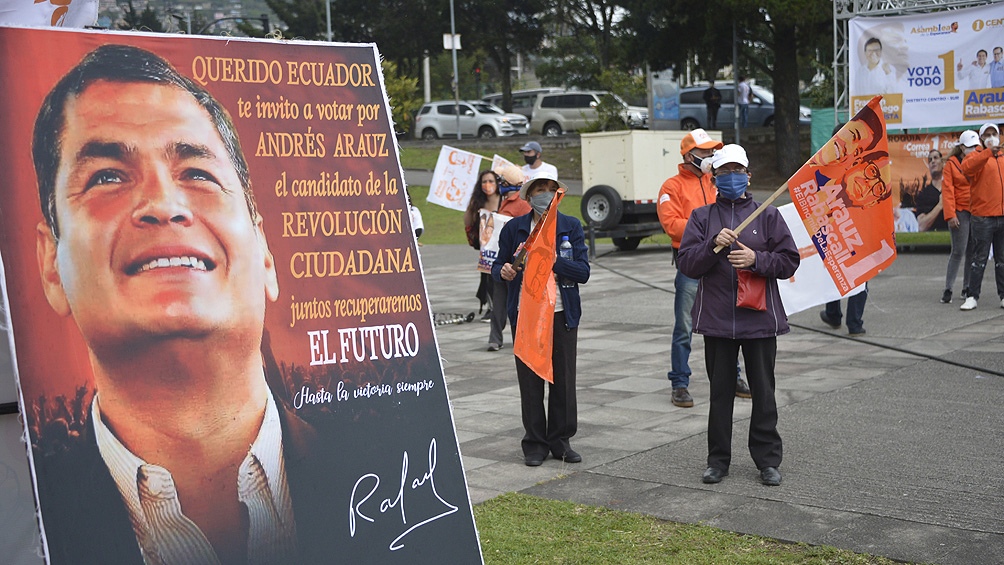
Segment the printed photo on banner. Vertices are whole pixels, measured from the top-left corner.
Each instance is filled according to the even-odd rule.
[[[465,211],[470,200],[476,181],[482,158],[480,155],[452,147],[443,145],[433,175],[427,201],[431,203],[460,211]]]
[[[893,164],[891,168],[891,183],[893,187],[895,223],[896,232],[909,232],[943,230],[949,229],[945,218],[945,204],[942,194],[942,183],[946,167],[962,131],[958,131],[924,134],[896,134],[888,136],[890,158]]]
[[[882,106],[886,122],[896,128],[910,129],[975,124],[1004,120],[1004,19],[1000,16],[998,4],[990,3],[984,6],[903,16],[857,17],[849,21],[849,90],[852,113],[856,113],[876,94],[884,95]]]
[[[494,212],[489,212],[485,210],[481,210],[480,217],[480,253],[478,267],[478,271],[490,274],[492,266],[498,254],[499,248],[499,234],[504,226],[512,217]]]
[[[882,115],[880,96],[876,97],[846,124],[797,172],[788,181],[789,192],[814,248],[841,295],[845,295],[891,264],[896,255],[893,228],[892,188],[890,184],[890,163],[885,124]]]
[[[0,244],[10,337],[46,562],[162,563],[408,563],[481,562],[481,557],[412,227],[376,46],[0,27],[1,114],[7,117],[0,139],[0,167],[7,175],[0,212]],[[28,44],[43,65],[25,66],[19,53]]]

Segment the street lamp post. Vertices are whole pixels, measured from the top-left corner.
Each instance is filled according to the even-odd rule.
[[[452,62],[453,68],[453,85],[455,100],[455,111],[457,127],[456,134],[459,141],[461,137],[459,107],[459,81],[457,57],[457,42],[455,26],[454,5],[454,0],[450,0],[451,37]]]

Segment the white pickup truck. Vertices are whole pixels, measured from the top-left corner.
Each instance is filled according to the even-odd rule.
[[[587,223],[586,229],[591,251],[594,247],[595,238],[610,237],[619,250],[634,250],[644,237],[663,232],[657,213],[657,199],[661,186],[666,179],[677,174],[681,163],[680,142],[688,132],[676,130],[631,130],[581,134],[582,179],[584,193],[581,202],[581,215]],[[721,140],[721,132],[710,131],[711,138]]]

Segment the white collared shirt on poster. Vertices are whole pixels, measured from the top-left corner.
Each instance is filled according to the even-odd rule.
[[[890,73],[885,71],[885,63],[881,62],[871,69],[865,64],[861,65],[855,81],[855,95],[864,95],[885,94],[899,92],[896,85],[897,81],[895,73],[895,69],[890,68]]]
[[[964,67],[960,74],[966,78],[969,89],[975,90],[991,88],[991,65],[988,63],[981,67],[974,63]]]
[[[125,503],[146,565],[167,565],[191,563],[216,564],[221,563],[212,546],[198,525],[184,515],[173,478],[169,470],[143,461],[122,444],[101,419],[98,394],[93,402],[91,417],[95,425],[97,443],[102,458],[108,468]],[[277,406],[269,390],[263,421],[258,434],[241,464],[236,479],[239,499],[245,506],[248,518],[247,552],[249,564],[291,563],[296,560],[297,544],[293,509],[284,466],[281,426]]]

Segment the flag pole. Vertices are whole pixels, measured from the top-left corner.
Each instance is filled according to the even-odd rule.
[[[788,190],[788,184],[786,182],[777,188],[773,194],[761,203],[762,205],[753,211],[753,213],[737,226],[734,231],[737,235],[743,231],[749,224],[765,210],[767,205],[771,204],[775,200],[782,194]],[[720,252],[725,246],[719,245],[714,248],[714,253]]]

